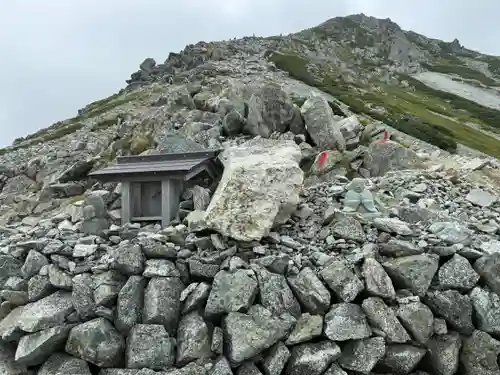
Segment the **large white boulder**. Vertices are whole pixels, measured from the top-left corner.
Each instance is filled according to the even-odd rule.
[[[272,227],[284,223],[295,210],[299,200],[299,193],[302,188],[304,175],[299,166],[301,155],[300,148],[293,142],[259,138],[255,138],[243,144],[226,149],[220,157],[225,166],[223,175],[206,211],[205,220],[208,227],[217,231],[222,234],[241,241],[259,240],[268,234]]]

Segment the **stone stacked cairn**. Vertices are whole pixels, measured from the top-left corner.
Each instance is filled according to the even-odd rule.
[[[302,190],[296,212],[275,230],[249,222],[250,229],[222,221],[237,219],[214,209],[224,202],[224,191],[215,192],[209,218],[223,230],[255,235],[260,229],[268,231],[260,240],[238,241],[205,228],[190,231],[189,223],[164,228],[134,224],[112,226],[98,234],[86,234],[69,222],[71,216],[60,214],[29,228],[21,225],[1,228],[0,272],[0,374],[5,375],[231,375],[338,375],[371,374],[500,375],[498,363],[500,348],[500,204],[495,193],[437,169],[401,171],[367,181],[340,178]],[[98,195],[86,200],[100,206]],[[292,170],[291,163],[273,161]],[[249,172],[257,167],[246,163]]]

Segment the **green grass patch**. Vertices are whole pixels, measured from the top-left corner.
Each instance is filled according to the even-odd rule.
[[[458,111],[462,110],[468,112],[471,116],[480,120],[493,128],[500,129],[500,111],[482,105],[454,94],[439,90],[437,90],[427,86],[418,80],[408,76],[402,77],[420,92],[427,96],[441,99],[449,103],[452,109]]]
[[[479,60],[487,63],[489,71],[495,75],[499,75],[500,77],[500,58],[495,56],[490,56],[484,55],[479,58]]]
[[[311,86],[317,87],[318,82],[313,75],[309,72],[307,68],[309,61],[306,59],[298,55],[289,53],[272,53],[268,58],[275,64],[278,69],[285,71],[293,78],[303,82]]]
[[[377,101],[379,105],[384,106],[391,115],[392,121],[397,120],[397,117],[412,116],[439,131],[446,137],[450,137],[456,141],[467,146],[485,153],[496,157],[500,157],[500,141],[480,131],[463,124],[465,122],[481,122],[476,119],[468,112],[454,106],[454,104],[420,90],[410,94],[401,88],[391,87],[387,87],[386,90],[389,94],[385,96],[379,96]],[[438,145],[436,141],[432,144]],[[385,104],[380,104],[381,100]]]
[[[138,99],[140,95],[139,93],[131,93],[121,97],[117,97],[110,101],[107,101],[102,104],[98,106],[93,106],[89,108],[89,111],[77,117],[79,120],[92,118],[104,113],[108,112],[113,109],[117,107],[130,102]]]
[[[355,87],[351,84],[347,84],[340,75],[336,76],[328,75],[321,78],[315,77],[307,70],[308,60],[300,56],[292,54],[274,54],[269,57],[275,64],[280,69],[288,72],[290,76],[307,84],[328,93],[337,99],[348,105],[353,112],[361,114],[365,114],[384,122],[393,127],[410,135],[449,151],[454,152],[457,146],[451,135],[438,131],[430,125],[423,122],[418,122],[414,121],[410,124],[404,121],[399,121],[404,117],[399,110],[394,110],[382,115],[366,106],[365,104],[370,98],[373,104],[378,104],[387,109],[387,103],[383,100],[379,100],[377,96],[370,94],[363,95],[357,92]]]
[[[27,148],[33,145],[59,139],[75,132],[83,127],[82,121],[93,118],[110,111],[119,106],[130,102],[139,99],[141,93],[137,92],[127,93],[120,92],[109,97],[92,103],[85,107],[85,110],[79,115],[67,120],[55,123],[47,128],[40,130],[25,137],[19,138],[14,141],[12,148],[0,149],[0,155],[4,154],[12,150]],[[117,120],[117,116],[110,116],[101,120],[96,126],[95,130],[102,129],[115,124]]]
[[[399,76],[416,88],[415,92],[400,87],[390,86],[385,87],[379,92],[368,91],[364,92],[363,88],[344,81],[341,75],[326,74],[321,77],[314,76],[308,69],[309,61],[303,57],[289,52],[284,54],[275,53],[268,56],[278,68],[287,72],[294,78],[330,94],[347,105],[355,113],[364,114],[381,121],[407,134],[450,152],[455,152],[459,143],[500,158],[500,141],[480,131],[463,124],[470,121],[481,125],[490,124],[500,128],[500,111],[493,110],[457,96],[429,88],[418,81],[408,76]],[[369,108],[368,103],[386,109],[384,114]]]
[[[93,133],[100,130],[105,129],[116,124],[117,124],[118,120],[119,120],[120,116],[119,114],[112,114],[105,116],[96,123],[92,129]]]

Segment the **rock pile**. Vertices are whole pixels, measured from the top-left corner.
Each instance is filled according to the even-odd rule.
[[[279,71],[265,59],[265,49],[274,43],[271,39],[245,38],[236,41],[190,45],[179,54],[171,54],[163,65],[147,58],[128,82],[131,87],[110,98],[90,104],[78,116],[19,141],[0,160],[0,375],[356,375],[360,374],[465,375],[500,375],[500,195],[485,182],[500,178],[492,160],[451,157],[445,161],[433,147],[407,141],[391,130],[379,141],[386,126],[376,121],[366,125],[340,101]],[[114,160],[116,156],[160,152],[184,152],[222,147],[221,159],[225,169],[219,181],[197,181],[183,193],[178,216],[167,228],[139,223],[120,225],[120,184],[95,184],[87,173]]]
[[[266,163],[264,158],[244,162],[241,152],[253,146],[265,156],[265,147],[256,140],[228,151],[224,175],[210,204],[196,227],[192,213],[186,216],[185,223],[165,228],[141,224],[113,225],[97,234],[86,234],[83,214],[75,225],[68,212],[30,226],[16,225],[2,228],[0,259],[1,300],[0,311],[0,373],[8,375],[61,375],[65,374],[136,375],[252,375],[433,374],[500,375],[498,356],[500,352],[500,203],[496,193],[467,179],[459,170],[452,173],[438,165],[431,168],[390,172],[367,181],[367,190],[351,193],[345,203],[346,191],[352,188],[345,177],[330,174],[329,182],[310,185],[301,192],[297,209],[275,222],[282,206],[275,202],[264,221],[264,209],[242,215],[235,180],[258,178],[268,181],[253,189],[253,204],[259,206],[266,200],[286,202],[280,192],[291,180],[300,185],[302,176],[294,170],[294,143],[276,149],[278,157]],[[263,219],[249,231],[236,224],[235,217]],[[106,207],[102,192],[93,192],[85,202]],[[373,207],[365,213],[345,209],[359,196],[358,206]],[[262,194],[273,185],[274,193]]]
[[[268,48],[276,45],[276,42],[266,40],[262,38],[250,37],[242,37],[244,38],[225,41],[215,42],[207,42],[201,41],[197,43],[186,46],[183,50],[178,53],[171,52],[166,60],[162,64],[158,64],[153,58],[146,58],[140,65],[139,70],[131,74],[130,80],[125,80],[129,88],[157,82],[172,83],[178,73],[195,68],[205,63],[218,61],[233,57],[235,53],[239,52],[247,56],[253,55],[264,52]]]

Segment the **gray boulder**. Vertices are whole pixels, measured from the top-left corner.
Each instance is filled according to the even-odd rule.
[[[265,85],[257,92],[252,95],[248,104],[248,117],[245,125],[244,130],[250,134],[267,138],[274,132],[284,133],[290,126],[295,116],[293,104],[286,93],[282,90],[280,86],[273,83]]]
[[[103,318],[98,318],[93,320],[83,323],[71,329],[65,348],[66,352],[101,367],[114,367],[123,363],[123,356],[125,348],[125,341],[109,321]]]
[[[317,146],[322,150],[333,150],[344,151],[346,147],[346,143],[340,128],[340,124],[335,120],[333,112],[325,98],[320,95],[312,94],[301,107],[301,112],[304,119],[306,129],[309,134]]]

